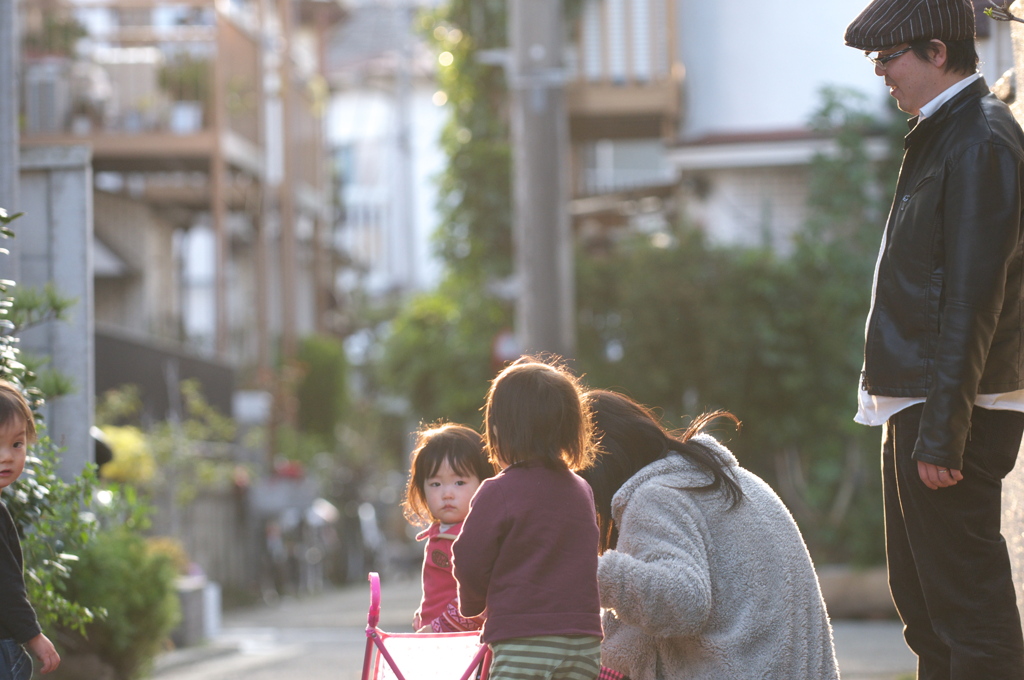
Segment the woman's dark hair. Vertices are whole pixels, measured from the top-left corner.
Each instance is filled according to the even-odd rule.
[[[484,409],[486,441],[491,461],[500,467],[538,459],[550,468],[567,467],[573,470],[582,469],[591,463],[595,455],[591,419],[583,398],[583,390],[575,376],[565,366],[549,364],[533,357],[524,357],[503,370],[492,382]]]
[[[967,75],[974,73],[977,69],[979,58],[977,53],[975,39],[952,41],[941,40],[946,45],[947,57],[944,72],[960,73]],[[933,54],[936,48],[931,39],[923,39],[908,43],[916,57],[927,62]]]
[[[585,395],[593,414],[595,431],[599,444],[598,456],[593,464],[579,473],[590,485],[593,490],[601,537],[600,552],[614,548],[617,542],[617,533],[612,516],[612,498],[625,482],[646,466],[675,452],[700,466],[710,474],[712,482],[697,489],[709,491],[722,490],[731,507],[742,500],[742,490],[731,469],[713,450],[692,438],[699,433],[711,422],[719,418],[729,418],[739,427],[739,420],[727,411],[716,411],[701,415],[679,434],[669,433],[650,410],[627,397],[612,391],[594,390]]]
[[[420,429],[416,434],[416,446],[411,455],[411,470],[402,507],[404,515],[410,523],[419,525],[428,524],[434,521],[426,501],[424,490],[424,482],[436,474],[445,461],[457,475],[478,477],[481,481],[494,475],[495,470],[486,455],[482,438],[478,432],[466,426],[448,423],[438,423]]]

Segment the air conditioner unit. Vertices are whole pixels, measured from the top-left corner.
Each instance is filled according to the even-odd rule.
[[[71,90],[67,62],[63,60],[49,60],[26,64],[25,69],[25,81],[24,103],[26,130],[29,134],[34,133],[55,133],[65,131],[69,119],[71,104]]]

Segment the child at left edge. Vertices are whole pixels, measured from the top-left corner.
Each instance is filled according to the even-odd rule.
[[[6,506],[0,499],[0,680],[30,680],[33,665],[25,647],[41,662],[40,672],[49,673],[59,666],[60,658],[52,642],[42,633],[34,610],[28,600],[24,577],[24,566],[18,531]],[[36,435],[32,412],[21,392],[11,383],[0,379],[0,493],[16,481],[24,470],[28,445]]]
[[[451,551],[453,542],[458,536],[469,509],[470,499],[483,480],[493,476],[495,469],[488,459],[479,433],[465,426],[448,423],[421,428],[417,433],[415,448],[411,455],[411,468],[403,506],[406,519],[415,525],[430,525],[415,537],[425,541],[422,575],[422,598],[420,606],[414,616],[413,627],[418,632],[448,632],[478,630],[483,624],[483,616],[463,617],[458,610],[456,584],[452,569]]]

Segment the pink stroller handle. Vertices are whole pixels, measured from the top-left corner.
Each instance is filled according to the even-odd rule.
[[[380,657],[390,668],[396,680],[405,680],[404,674],[400,671],[394,658],[385,645],[386,638],[418,638],[426,640],[447,637],[451,634],[439,633],[428,633],[421,635],[407,633],[392,635],[379,630],[377,626],[380,616],[381,591],[379,574],[371,571],[368,575],[371,591],[370,606],[367,618],[366,639],[361,680],[369,680],[377,678],[374,650],[378,652]],[[489,674],[491,657],[487,644],[480,644],[471,663],[459,680],[486,680]],[[472,633],[454,633],[455,637],[463,637]],[[481,675],[476,675],[478,668]]]
[[[379,574],[375,572],[369,572],[368,579],[370,583],[371,596],[371,600],[367,619],[369,628],[375,628],[379,621],[381,595]]]

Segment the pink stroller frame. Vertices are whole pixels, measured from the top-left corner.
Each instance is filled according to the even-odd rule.
[[[378,628],[381,595],[379,575],[372,571],[368,577],[371,593],[370,607],[368,612],[362,680],[456,680],[454,673],[464,670],[457,680],[469,680],[475,678],[486,680],[490,663],[490,652],[488,646],[479,641],[479,631],[444,633],[386,633]],[[399,664],[405,665],[406,673],[399,669]]]

